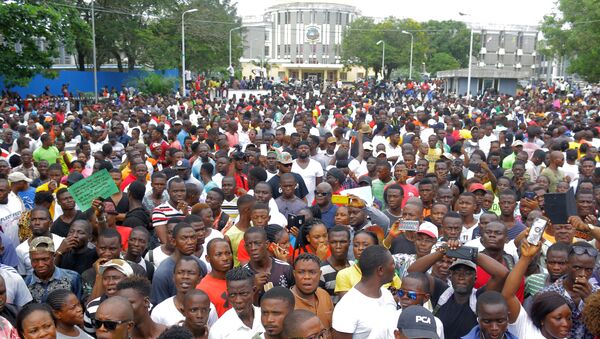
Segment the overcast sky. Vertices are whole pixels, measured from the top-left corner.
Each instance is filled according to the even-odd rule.
[[[537,25],[542,20],[543,16],[552,12],[555,7],[554,0],[504,0],[500,1],[480,0],[434,0],[418,1],[396,0],[347,0],[346,3],[356,6],[363,16],[384,17],[392,15],[399,18],[412,18],[418,21],[435,20],[457,20],[482,24],[488,23],[503,24]],[[259,15],[263,13],[265,8],[282,1],[280,0],[237,0],[238,6],[238,15],[242,16],[251,15]],[[468,13],[471,17],[460,17],[458,12]]]

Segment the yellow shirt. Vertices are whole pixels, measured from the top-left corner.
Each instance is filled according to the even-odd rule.
[[[339,271],[336,277],[335,293],[342,292],[347,292],[353,287],[360,281],[362,277],[362,273],[359,268],[358,263],[356,263],[349,267],[343,269]],[[394,273],[394,277],[391,283],[383,285],[383,287],[387,288],[391,286],[397,289],[401,288],[401,281],[399,277]]]
[[[238,266],[240,263],[238,259],[238,251],[239,245],[244,236],[244,232],[240,230],[237,226],[238,225],[233,225],[225,234],[229,239],[231,244],[234,263],[234,267]]]

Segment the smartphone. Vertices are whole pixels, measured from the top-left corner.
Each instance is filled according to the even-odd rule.
[[[410,169],[407,171],[407,175],[412,177],[413,176],[417,175],[416,174],[416,170],[414,169]]]
[[[305,216],[303,215],[299,215],[289,214],[287,218],[287,228],[290,229],[294,227],[300,228],[305,222]]]
[[[530,244],[535,245],[537,245],[541,239],[543,235],[547,222],[545,219],[540,218],[536,218],[533,223],[529,231],[529,236],[528,234],[527,240]]]
[[[405,231],[414,231],[414,232],[418,231],[419,225],[419,221],[411,220],[402,220],[400,224],[400,225],[399,229]]]
[[[448,249],[445,254],[449,257],[454,258],[467,260],[474,261],[476,258],[478,253],[478,249],[473,247],[463,246],[462,246],[455,250]]]
[[[525,192],[524,194],[524,198],[526,198],[530,200],[535,200],[536,196],[535,192]]]
[[[332,195],[332,204],[341,205],[345,205],[346,207],[349,203],[349,196],[336,195]]]

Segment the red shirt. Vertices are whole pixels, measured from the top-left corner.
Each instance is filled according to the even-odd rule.
[[[479,266],[477,266],[476,277],[476,279],[474,287],[478,289],[484,286],[488,281],[491,277],[488,273]],[[524,279],[522,279],[518,289],[516,295],[520,302],[521,303],[523,303],[524,299]]]
[[[210,300],[215,307],[219,318],[225,313],[225,312],[231,308],[231,306],[228,302],[227,297],[227,293],[226,280],[217,279],[208,274],[201,281],[196,287],[196,289],[202,290],[208,295]]]

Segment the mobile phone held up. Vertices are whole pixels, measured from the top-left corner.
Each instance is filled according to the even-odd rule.
[[[536,218],[533,223],[529,231],[528,237],[527,238],[527,242],[533,245],[537,245],[542,238],[547,222],[545,219],[540,218]]]
[[[400,224],[399,229],[403,231],[414,231],[414,232],[418,231],[419,225],[419,221],[409,220],[402,220]]]
[[[290,229],[293,227],[297,227],[299,229],[305,222],[305,216],[303,215],[299,215],[289,214],[287,218],[287,228]]]
[[[446,256],[453,258],[468,260],[473,261],[477,258],[478,250],[477,248],[465,246],[461,246],[455,250],[450,249],[446,250]]]

